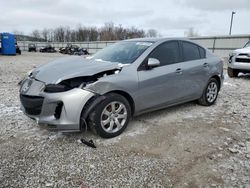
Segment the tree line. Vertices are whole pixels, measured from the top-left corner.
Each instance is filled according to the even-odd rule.
[[[53,29],[49,29],[45,28],[41,30],[36,29],[32,31],[31,36],[38,39],[42,39],[49,42],[70,42],[93,41],[100,41],[121,40],[135,38],[151,37],[155,37],[159,36],[159,35],[156,30],[152,29],[150,29],[147,31],[133,27],[129,28],[124,27],[121,25],[116,26],[114,23],[110,22],[109,23],[105,23],[103,27],[99,28],[95,27],[88,27],[79,25],[76,29],[71,29],[70,27],[66,26],[60,26]]]

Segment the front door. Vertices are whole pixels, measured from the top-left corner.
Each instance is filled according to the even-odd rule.
[[[184,75],[181,67],[182,63],[180,63],[181,59],[180,50],[180,46],[178,41],[168,41],[156,47],[149,55],[145,60],[142,65],[145,65],[139,67],[138,72],[139,88],[137,94],[137,101],[139,101],[137,105],[139,111],[146,111],[151,108],[155,108],[167,105],[174,103],[183,95],[181,86],[184,80]],[[147,69],[146,63],[148,58],[154,58],[160,60],[160,66],[151,69]]]

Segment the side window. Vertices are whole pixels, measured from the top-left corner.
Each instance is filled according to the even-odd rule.
[[[183,46],[182,44],[183,48],[183,53],[184,61],[188,61],[193,60],[201,59],[200,54],[199,47],[197,45],[187,42],[182,42]]]
[[[151,58],[155,58],[159,60],[161,64],[161,66],[167,65],[179,62],[180,58],[179,46],[177,41],[171,41],[159,45],[159,46],[154,49],[148,57]]]
[[[203,58],[201,59],[206,58],[206,52],[204,48],[200,47],[199,46],[200,57]]]

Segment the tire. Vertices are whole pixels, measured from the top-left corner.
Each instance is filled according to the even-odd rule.
[[[232,78],[235,77],[237,77],[239,73],[239,71],[231,68],[229,67],[228,66],[227,73],[228,71],[228,76]]]
[[[219,85],[218,81],[214,78],[211,78],[208,83],[200,99],[198,99],[198,103],[204,106],[210,106],[214,104],[217,98],[219,90]]]
[[[89,123],[90,127],[95,133],[104,138],[110,138],[115,137],[121,134],[126,128],[128,124],[131,117],[131,108],[129,103],[126,98],[121,95],[113,93],[108,93],[106,97],[101,103],[97,105],[93,112],[90,113],[89,118]]]

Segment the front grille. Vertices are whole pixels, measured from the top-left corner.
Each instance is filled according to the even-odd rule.
[[[24,108],[26,113],[30,115],[39,115],[41,112],[42,107],[44,99],[43,97],[36,96],[20,95],[20,100]]]
[[[236,58],[236,62],[250,63],[250,59],[244,58]]]
[[[248,56],[248,53],[240,53],[239,56]]]

